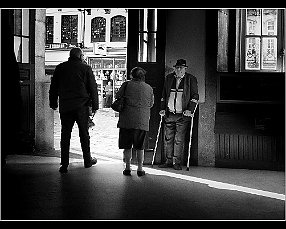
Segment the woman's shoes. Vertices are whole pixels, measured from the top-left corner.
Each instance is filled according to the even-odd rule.
[[[67,168],[69,167],[66,165],[62,165],[59,170],[60,173],[67,173],[68,172]]]
[[[126,170],[126,168],[123,172],[123,175],[127,176],[131,176],[131,170]]]
[[[123,175],[127,176],[131,176],[131,170],[124,169],[126,170],[123,171]],[[137,171],[137,175],[140,176],[144,176],[145,175],[145,171],[143,170],[141,171]]]
[[[137,175],[140,176],[144,176],[145,175],[145,171],[143,170],[141,171],[137,171]]]

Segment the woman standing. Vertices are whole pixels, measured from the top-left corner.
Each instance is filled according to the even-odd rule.
[[[110,108],[111,103],[112,105],[113,90],[111,82],[112,81],[108,81],[108,83],[105,88],[106,98],[106,107],[109,108]]]
[[[143,170],[144,152],[144,142],[146,134],[149,130],[150,110],[154,103],[154,96],[152,87],[149,84],[145,83],[145,79],[146,71],[142,68],[136,67],[131,70],[130,75],[131,80],[123,83],[116,95],[116,98],[120,97],[124,94],[125,99],[125,103],[124,110],[119,113],[119,118],[117,126],[119,129],[119,149],[123,149],[123,160],[125,163],[125,169],[123,172],[124,175],[131,175],[131,170],[132,148],[136,151],[138,164],[137,173],[138,176],[142,176],[145,175],[145,171]]]

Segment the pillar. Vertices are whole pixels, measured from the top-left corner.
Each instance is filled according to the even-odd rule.
[[[36,151],[42,151],[46,150],[53,149],[54,145],[53,132],[54,129],[53,124],[54,123],[53,116],[53,111],[49,107],[49,103],[48,94],[50,83],[50,77],[45,77],[45,21],[46,9],[36,9],[35,36],[35,147]]]

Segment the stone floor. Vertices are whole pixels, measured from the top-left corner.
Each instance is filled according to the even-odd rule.
[[[177,171],[171,168],[161,169],[156,165],[152,166],[148,165],[144,166],[147,175],[139,178],[136,174],[136,165],[132,164],[132,176],[124,176],[122,172],[124,167],[122,160],[122,151],[117,148],[118,130],[116,126],[118,118],[111,109],[101,109],[94,117],[95,126],[90,130],[92,155],[98,158],[98,163],[90,168],[84,169],[77,128],[76,124],[72,134],[70,167],[67,174],[62,174],[58,172],[60,161],[59,143],[60,139],[60,122],[58,113],[55,113],[55,150],[38,155],[8,155],[6,166],[1,169],[1,220],[7,221],[22,220],[142,220],[240,220],[264,220],[285,221],[285,172],[257,170],[220,168],[193,166],[187,171],[185,165],[181,171]]]
[[[82,159],[72,159],[67,175],[58,172],[60,158],[23,155],[8,155],[7,164],[2,170],[1,203],[1,220],[125,220],[249,220],[270,220],[281,221],[285,220],[285,172],[238,169],[229,169],[191,166],[188,172],[185,167],[180,171],[176,171],[171,168],[163,169],[149,166],[145,167],[146,175],[142,177],[136,176],[136,166],[132,165],[132,176],[123,176],[122,171],[124,166],[121,160],[98,158],[98,163],[89,169],[84,169]]]

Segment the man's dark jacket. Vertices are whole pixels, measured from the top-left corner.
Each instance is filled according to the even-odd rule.
[[[188,110],[190,110],[193,114],[195,107],[196,103],[192,101],[198,101],[199,99],[198,88],[197,81],[196,77],[189,73],[185,73],[184,80],[183,92],[182,101],[182,107],[183,111]],[[161,102],[161,110],[166,110],[167,114],[169,112],[168,109],[168,102],[170,95],[171,89],[173,82],[175,79],[175,72],[168,74],[165,79],[162,95]]]
[[[58,65],[55,70],[51,82],[49,94],[50,106],[53,109],[58,107],[58,97],[59,99],[59,112],[61,113],[69,111],[74,110],[83,106],[91,105],[93,111],[98,110],[99,106],[98,101],[98,97],[97,84],[91,68],[90,66],[84,63],[78,58],[71,58],[70,56],[69,60]]]

